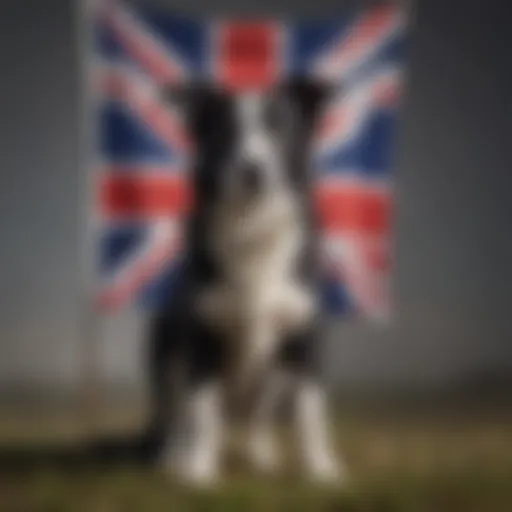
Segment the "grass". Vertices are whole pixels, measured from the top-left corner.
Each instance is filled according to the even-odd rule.
[[[45,414],[29,416],[11,412],[0,415],[0,511],[11,512],[25,511],[84,512],[223,511],[275,512],[279,511],[404,512],[503,512],[512,510],[512,415],[505,411],[484,411],[442,412],[434,410],[426,413],[380,412],[347,414],[333,425],[339,452],[343,454],[351,479],[342,489],[322,489],[308,485],[298,473],[292,444],[285,429],[282,433],[287,463],[281,474],[269,479],[253,475],[243,462],[231,457],[221,487],[211,491],[196,492],[175,485],[162,473],[129,466],[107,466],[94,464],[68,464],[32,457],[42,449],[72,452],[77,443],[77,425],[69,417]],[[131,422],[112,412],[113,421],[104,424],[111,431]],[[1,459],[6,452],[17,453],[22,464],[16,464],[16,459]]]

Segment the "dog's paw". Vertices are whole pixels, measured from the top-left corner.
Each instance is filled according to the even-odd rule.
[[[182,461],[172,467],[172,473],[178,482],[185,485],[197,488],[206,489],[215,487],[219,480],[219,472],[216,465],[195,458],[190,460]]]
[[[206,489],[215,487],[218,483],[219,479],[219,475],[217,470],[211,467],[195,465],[190,466],[181,470],[178,477],[182,483],[197,488],[202,488]]]
[[[207,488],[215,486],[219,478],[219,468],[217,451],[204,448],[196,448],[184,454],[178,467],[178,476],[184,483],[194,487]]]
[[[307,470],[309,479],[314,483],[322,485],[340,485],[344,483],[346,479],[346,475],[343,468],[333,456],[325,456],[311,461],[308,465]]]
[[[264,473],[272,473],[278,470],[280,466],[280,458],[277,449],[276,444],[272,438],[256,433],[249,438],[248,447],[248,456],[252,465],[256,471]]]
[[[210,457],[206,457],[202,454],[192,453],[194,454],[187,453],[182,450],[175,450],[171,453],[167,453],[165,457],[161,459],[161,466],[170,477],[179,483],[185,485],[200,488],[207,488],[212,487],[218,482],[218,467],[215,461]]]

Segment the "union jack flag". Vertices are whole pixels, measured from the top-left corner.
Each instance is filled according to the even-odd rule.
[[[98,157],[95,175],[93,212],[98,222],[98,301],[104,308],[113,309],[135,301],[157,309],[180,277],[180,267],[187,250],[182,245],[180,227],[191,201],[186,176],[190,146],[178,116],[163,103],[162,87],[200,74],[231,88],[268,84],[289,73],[311,73],[339,83],[341,93],[331,101],[316,137],[315,167],[318,174],[315,198],[323,228],[326,307],[339,314],[354,313],[370,318],[385,317],[389,311],[391,180],[394,150],[393,145],[405,35],[404,13],[392,3],[351,11],[337,18],[321,21],[232,20],[200,21],[115,1],[104,1],[94,17],[94,55],[93,78],[97,99]]]

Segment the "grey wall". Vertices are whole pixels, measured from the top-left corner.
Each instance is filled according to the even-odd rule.
[[[412,37],[409,70],[397,160],[397,256],[396,287],[398,318],[393,326],[333,325],[326,367],[335,384],[445,385],[486,371],[496,375],[512,371],[512,253],[509,149],[511,72],[508,50],[512,40],[500,2],[468,0],[419,0]],[[80,365],[80,242],[83,207],[77,136],[79,123],[79,76],[72,2],[62,0],[4,0],[0,9],[1,130],[0,141],[0,388],[42,389],[46,386],[72,390],[76,384]],[[143,319],[139,313],[127,312],[102,323],[101,357],[105,378],[111,385],[140,384]],[[265,12],[312,12],[308,0],[268,0]],[[188,12],[207,12],[213,8],[211,0],[187,0]],[[335,12],[336,1],[316,0],[314,11]],[[239,2],[219,1],[225,11]],[[171,6],[180,2],[159,2]]]

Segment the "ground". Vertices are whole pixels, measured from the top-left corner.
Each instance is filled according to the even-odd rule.
[[[288,466],[274,478],[256,477],[241,461],[231,457],[222,486],[215,491],[195,492],[175,486],[161,473],[128,465],[84,464],[76,454],[78,423],[76,415],[35,411],[31,413],[0,409],[0,511],[11,512],[63,511],[67,512],[204,511],[290,511],[399,512],[503,512],[512,510],[512,414],[505,409],[478,409],[430,408],[426,411],[402,412],[381,407],[370,412],[346,412],[332,423],[338,449],[343,454],[350,473],[350,481],[341,489],[319,489],[306,484],[297,473],[293,457],[293,445],[285,427],[281,433],[286,450]],[[131,422],[125,416],[110,410],[101,426],[113,433]]]

